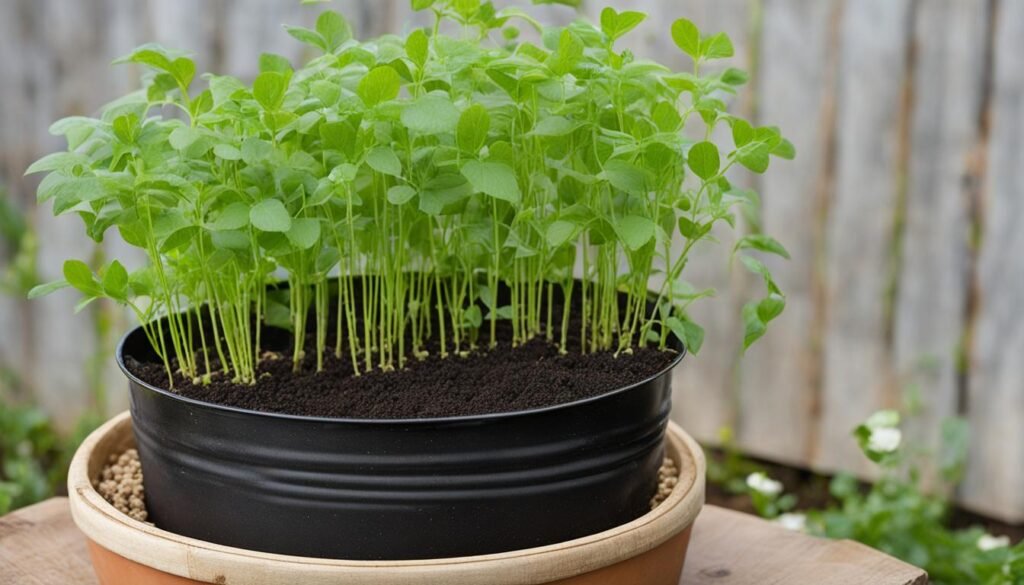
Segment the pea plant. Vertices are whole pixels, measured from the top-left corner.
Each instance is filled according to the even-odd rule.
[[[736,209],[756,210],[757,195],[733,185],[726,176],[737,165],[762,174],[773,157],[792,158],[795,150],[774,127],[757,127],[727,111],[726,99],[748,80],[741,70],[714,66],[735,52],[726,34],[704,35],[685,18],[671,24],[672,41],[692,60],[693,70],[680,73],[617,48],[615,43],[645,20],[645,14],[604,9],[598,26],[581,20],[565,27],[544,27],[524,10],[470,0],[413,0],[413,7],[434,14],[434,26],[359,42],[340,13],[322,12],[313,29],[286,27],[288,33],[318,55],[298,70],[284,57],[264,53],[251,86],[230,76],[205,75],[197,88],[195,63],[182,53],[146,44],[119,61],[145,67],[144,88],[109,104],[98,118],[74,117],[56,122],[50,131],[67,138],[68,149],[37,161],[28,172],[48,172],[39,187],[39,200],[53,202],[54,214],[77,213],[96,241],[114,228],[127,243],[146,252],[148,266],[131,274],[116,260],[94,272],[77,259],[64,264],[64,279],[35,289],[33,297],[70,285],[84,294],[83,304],[105,296],[134,310],[167,371],[202,381],[219,369],[239,383],[255,382],[264,323],[292,329],[296,371],[312,351],[319,371],[329,353],[350,360],[356,375],[374,368],[389,370],[425,355],[428,340],[437,340],[441,357],[497,345],[497,321],[510,321],[513,347],[541,336],[565,350],[626,352],[648,343],[664,349],[673,333],[696,353],[704,333],[687,311],[695,300],[711,294],[682,279],[691,252],[720,222],[736,227]],[[750,250],[788,256],[777,240],[755,232],[739,239],[734,252],[766,284],[766,295],[743,308],[748,346],[783,309],[785,298],[766,267]],[[535,29],[538,42],[523,41],[519,26]],[[569,344],[570,323],[578,323],[579,348]]]

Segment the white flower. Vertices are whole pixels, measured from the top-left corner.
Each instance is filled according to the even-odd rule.
[[[983,551],[988,551],[1008,547],[1010,543],[1009,537],[1005,536],[995,536],[988,534],[984,534],[977,540],[977,548]]]
[[[746,485],[752,490],[767,496],[775,496],[781,493],[783,488],[781,483],[768,477],[764,472],[756,472],[750,474],[746,479]]]
[[[868,442],[868,449],[877,453],[892,453],[898,449],[902,440],[902,434],[900,430],[895,428],[874,428],[871,432]]]
[[[806,517],[804,514],[796,513],[784,513],[774,520],[776,523],[789,530],[800,532],[804,532],[806,529]]]

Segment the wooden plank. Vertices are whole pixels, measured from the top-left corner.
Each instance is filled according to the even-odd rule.
[[[1001,2],[996,20],[994,81],[991,108],[987,202],[984,213],[978,287],[979,303],[970,368],[969,401],[972,444],[963,496],[966,503],[979,510],[1012,520],[1024,521],[1024,361],[1024,321],[1021,317],[1021,301],[1024,297],[1024,234],[1020,227],[1024,219],[1024,72],[1017,57],[1024,52],[1024,2]]]
[[[906,423],[908,442],[937,453],[941,446],[940,428],[944,419],[957,415],[959,388],[959,352],[964,330],[964,313],[967,300],[970,227],[968,192],[972,187],[965,179],[970,172],[970,158],[978,139],[978,115],[983,97],[988,10],[987,0],[946,0],[919,3],[914,26],[915,58],[910,102],[913,106],[909,147],[911,151],[902,234],[903,238],[895,312],[893,356],[897,380],[917,412]]]
[[[873,471],[850,436],[852,429],[877,409],[896,406],[889,344],[887,340],[890,281],[887,268],[891,259],[898,192],[900,119],[911,4],[910,0],[866,0],[844,4],[839,75],[841,93],[837,113],[837,153],[836,182],[827,225],[827,317],[824,339],[824,379],[819,439],[820,447],[812,461],[819,469]]]
[[[762,585],[766,583],[785,583],[789,585],[849,585],[865,583],[876,585],[924,585],[927,581],[922,571],[865,546],[848,541],[828,541],[789,531],[755,517],[707,505],[696,521],[682,581],[687,585]],[[56,498],[0,518],[0,582],[24,585],[92,585],[96,583],[83,537],[71,521],[66,498]]]
[[[763,585],[767,584],[808,585],[927,585],[927,576],[919,569],[856,542],[823,540],[790,531],[748,515],[707,505],[696,521],[681,585]]]
[[[84,538],[72,522],[66,498],[54,498],[0,518],[0,583],[24,585],[96,585],[96,581]]]
[[[823,246],[823,223],[834,148],[836,84],[835,75],[839,38],[836,33],[839,2],[767,2],[764,6],[758,94],[758,125],[778,125],[798,150],[796,161],[775,161],[760,181],[765,231],[779,239],[790,250],[792,260],[764,257],[788,299],[785,312],[771,324],[765,337],[748,351],[742,363],[740,422],[737,435],[743,448],[754,454],[796,464],[808,464],[816,438],[816,397],[820,384],[821,289],[823,277],[818,260]],[[763,294],[763,284],[757,281],[751,288],[751,294]]]

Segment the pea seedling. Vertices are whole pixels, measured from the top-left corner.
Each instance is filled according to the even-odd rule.
[[[756,195],[732,185],[726,175],[736,164],[761,174],[773,156],[791,159],[794,147],[773,127],[756,127],[727,111],[724,99],[747,80],[744,72],[707,66],[734,53],[725,34],[704,35],[685,18],[672,23],[670,33],[677,47],[693,60],[693,71],[679,73],[616,48],[616,42],[645,20],[645,14],[604,9],[598,26],[580,21],[565,27],[544,27],[520,8],[498,9],[475,0],[413,0],[414,7],[434,13],[434,27],[359,42],[340,13],[323,12],[312,29],[286,27],[287,32],[319,54],[299,70],[278,55],[264,54],[252,85],[229,76],[205,75],[205,89],[196,90],[196,64],[184,54],[147,44],[118,61],[145,67],[144,89],[109,104],[98,118],[74,117],[56,122],[50,131],[67,138],[68,149],[37,161],[27,172],[48,172],[38,191],[40,201],[52,201],[55,214],[76,213],[97,242],[111,229],[148,256],[148,266],[131,274],[116,260],[95,273],[77,259],[64,264],[64,279],[33,290],[32,297],[71,285],[86,299],[109,298],[133,308],[168,372],[203,380],[219,367],[241,385],[255,383],[264,323],[288,326],[294,333],[294,366],[301,368],[310,331],[319,370],[328,351],[351,360],[356,373],[401,367],[437,338],[442,356],[497,344],[497,320],[510,319],[514,346],[542,336],[568,351],[569,316],[578,310],[582,352],[625,351],[650,342],[665,349],[671,331],[698,352],[704,333],[687,312],[692,302],[706,294],[681,279],[691,252],[721,221],[733,225],[736,207],[757,208]],[[743,264],[764,278],[768,294],[743,309],[748,346],[783,309],[785,299],[762,261],[742,253]],[[780,243],[761,233],[740,238],[735,251],[755,250],[787,256]],[[521,41],[513,23],[536,28],[541,43]],[[724,124],[731,130],[732,145],[715,144],[713,131]],[[286,274],[288,302],[267,290]],[[651,293],[653,277],[664,283]]]

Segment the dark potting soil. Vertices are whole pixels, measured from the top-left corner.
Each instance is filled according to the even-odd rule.
[[[331,348],[324,357],[324,369],[318,373],[309,349],[301,372],[292,372],[291,351],[268,352],[258,368],[258,381],[253,385],[240,385],[219,374],[204,385],[176,375],[172,391],[196,400],[257,411],[319,417],[389,419],[451,417],[534,409],[586,399],[642,381],[665,369],[678,355],[674,352],[642,347],[616,357],[611,351],[583,354],[576,350],[560,356],[557,346],[543,339],[536,339],[514,349],[506,339],[493,350],[482,349],[441,359],[436,342],[429,348],[429,356],[423,359],[409,358],[404,368],[386,372],[375,369],[355,377],[348,354],[336,359]],[[141,362],[125,355],[126,367],[143,381],[160,388],[167,388],[167,374],[162,364]],[[315,348],[314,339],[309,339],[306,348]]]

